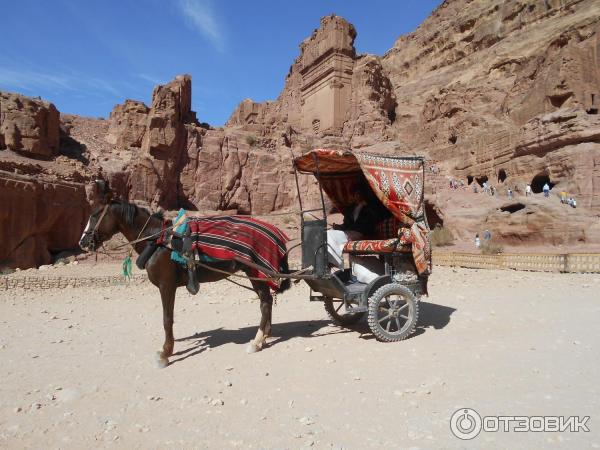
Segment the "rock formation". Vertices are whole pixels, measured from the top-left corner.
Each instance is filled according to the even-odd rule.
[[[9,207],[0,218],[0,264],[27,266],[47,262],[50,254],[73,245],[85,219],[71,212],[72,205],[87,214],[84,185],[96,177],[107,178],[117,195],[154,207],[197,209],[200,214],[223,210],[260,215],[296,205],[295,182],[291,173],[291,157],[316,147],[352,148],[383,153],[425,155],[435,169],[426,177],[427,209],[431,222],[447,225],[461,240],[470,240],[476,232],[489,228],[501,242],[526,245],[600,243],[600,114],[600,11],[596,0],[447,0],[415,31],[399,38],[385,55],[357,55],[353,44],[358,31],[343,18],[333,15],[322,18],[319,28],[300,44],[299,55],[292,63],[282,91],[274,101],[259,103],[243,99],[222,129],[200,124],[191,108],[191,77],[185,74],[154,90],[150,107],[131,99],[115,107],[108,121],[63,115],[61,132],[57,110],[50,104],[14,94],[0,94],[0,195]],[[546,182],[553,186],[551,199],[522,195],[527,182],[537,193]],[[577,210],[559,204],[554,192],[565,189],[579,201]],[[314,180],[301,179],[302,197],[308,201],[318,202]],[[472,193],[472,186],[486,181],[496,186],[498,195],[491,197]],[[37,219],[26,222],[23,233],[13,217],[29,212]],[[462,181],[468,189],[453,192],[447,188],[449,178]],[[55,216],[72,217],[67,227]],[[506,197],[508,186],[516,192],[514,200]],[[58,199],[52,212],[45,210],[52,199]],[[74,227],[62,235],[57,229]]]
[[[126,100],[124,104],[120,105],[116,105],[110,115],[109,120],[110,125],[105,140],[109,143],[121,148],[132,148],[130,147],[140,148],[146,131],[149,109],[143,102],[132,100]]]
[[[238,108],[253,109],[252,125],[276,136],[277,123],[288,123],[298,132],[297,140],[319,145],[336,145],[372,151],[424,155],[440,169],[442,181],[430,179],[428,201],[440,221],[473,234],[479,229],[493,226],[505,232],[496,234],[513,243],[547,239],[552,243],[600,242],[598,227],[589,225],[600,215],[599,177],[598,98],[600,90],[600,11],[593,0],[537,1],[446,1],[414,32],[400,38],[383,57],[368,55],[356,56],[351,46],[356,33],[339,17],[324,17],[319,28],[301,46],[301,54],[292,66],[283,91],[277,101],[266,104],[253,104],[247,100]],[[351,73],[351,84],[340,75],[335,81],[347,88],[343,129],[321,129],[322,117],[310,119],[312,112],[303,96],[312,89],[312,73],[333,73],[327,64],[328,50],[321,50],[321,42],[345,42],[332,46],[343,55],[339,73]],[[579,211],[567,213],[556,202],[515,213],[506,222],[502,209],[508,186],[520,196],[529,182],[538,193],[545,181],[554,186],[554,191],[565,190],[577,198]],[[449,178],[464,181],[465,185],[486,180],[495,185],[503,198],[497,198],[482,210],[475,205],[471,215],[460,201],[447,203],[442,191]],[[241,126],[250,124],[234,114],[228,125]],[[535,222],[540,234],[522,232],[525,226]],[[319,86],[322,96],[328,96],[329,87]],[[335,38],[345,33],[346,39]],[[335,115],[328,111],[330,121]]]
[[[154,90],[152,97],[152,103],[146,118],[146,126],[141,145],[141,151],[132,165],[128,188],[128,196],[133,199],[143,200],[153,205],[169,208],[176,208],[180,199],[180,192],[179,173],[182,167],[182,158],[186,150],[187,134],[187,125],[194,126],[196,122],[195,114],[191,109],[191,76],[184,75],[163,86],[157,86]]]
[[[40,180],[35,177],[16,174],[10,175],[3,173],[0,176],[0,197],[2,201],[0,212],[0,267],[19,267],[24,268],[33,267],[53,262],[54,256],[65,250],[77,249],[80,236],[88,218],[89,210],[83,187],[80,183],[59,182],[55,180]]]
[[[11,150],[23,152],[33,156],[50,157],[56,154],[59,146],[59,134],[60,128],[58,111],[53,104],[37,99],[32,99],[18,94],[0,93],[0,150],[7,148]]]

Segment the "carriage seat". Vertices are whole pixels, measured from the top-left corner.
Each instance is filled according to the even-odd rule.
[[[411,253],[412,249],[410,244],[402,244],[398,236],[398,230],[404,224],[394,217],[391,217],[380,222],[376,226],[376,232],[372,239],[348,241],[343,248],[343,253],[353,254],[358,255],[402,252],[400,253]]]

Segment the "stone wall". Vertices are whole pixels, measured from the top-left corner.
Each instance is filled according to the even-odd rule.
[[[109,287],[133,283],[137,285],[148,281],[147,275],[143,275],[134,275],[129,280],[121,276],[86,277],[80,277],[22,276],[0,276],[0,290],[24,290],[31,291],[55,289],[76,288]]]

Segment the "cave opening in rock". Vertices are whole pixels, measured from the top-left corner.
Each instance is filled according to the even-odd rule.
[[[507,176],[505,169],[500,169],[498,173],[498,182],[501,183],[502,183],[506,180]]]
[[[471,185],[473,181],[474,177],[471,175],[467,175],[467,181],[468,185]]]
[[[595,103],[595,94],[592,93],[591,96],[591,102],[590,107],[585,111],[589,114],[594,115],[598,114],[598,107]]]
[[[480,186],[483,187],[483,184],[488,181],[488,178],[485,174],[484,176],[480,176],[475,178],[475,179]]]
[[[512,204],[506,205],[500,208],[501,211],[505,212],[514,213],[525,208],[525,205],[521,203],[516,203]]]
[[[541,193],[543,190],[543,186],[547,183],[551,190],[554,185],[551,181],[549,175],[545,174],[538,174],[533,177],[531,184],[531,188],[533,193]]]
[[[458,137],[454,134],[452,134],[449,138],[449,140],[448,138],[449,143],[454,144],[452,145],[456,144]]]
[[[565,103],[572,95],[572,93],[565,93],[567,94],[562,94],[550,96],[548,97],[552,106],[556,107],[557,108],[561,108]]]
[[[443,227],[443,219],[440,214],[436,205],[425,199],[425,211],[428,223],[431,229],[435,228],[438,225]]]
[[[395,109],[391,109],[389,111],[388,109],[387,115],[388,119],[389,119],[391,124],[393,124],[395,122],[396,118],[396,113]]]

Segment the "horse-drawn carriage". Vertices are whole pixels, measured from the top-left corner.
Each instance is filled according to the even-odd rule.
[[[243,271],[260,299],[261,319],[258,331],[248,348],[249,352],[261,350],[271,332],[272,291],[281,292],[290,287],[290,279],[304,279],[311,288],[310,300],[321,300],[332,319],[342,325],[353,324],[367,313],[369,326],[376,337],[383,341],[399,341],[408,336],[417,324],[419,296],[427,292],[427,279],[431,269],[427,222],[424,205],[424,160],[420,157],[396,157],[331,150],[315,150],[294,159],[294,166],[301,212],[302,269],[297,271],[289,271],[285,234],[272,225],[248,216],[220,216],[193,218],[185,231],[179,231],[178,224],[124,200],[113,199],[106,183],[101,182],[98,194],[100,206],[91,215],[80,242],[82,249],[96,250],[117,233],[122,233],[139,256],[136,264],[147,271],[149,280],[159,288],[162,300],[165,340],[158,364],[166,367],[174,347],[173,316],[176,289],[184,285],[195,295],[199,283],[217,281]],[[325,194],[339,211],[350,205],[356,190],[368,193],[365,200],[381,211],[374,235],[346,241],[343,249],[349,256],[351,265],[331,272],[328,261],[327,218]],[[304,208],[298,174],[313,174],[318,181],[321,204],[319,208]],[[365,256],[377,260],[381,268],[368,283],[354,279],[352,266],[359,266]]]
[[[367,314],[369,327],[378,340],[391,342],[402,340],[414,331],[418,317],[418,300],[427,290],[427,280],[431,270],[431,255],[424,199],[424,158],[388,156],[333,150],[315,150],[294,159],[294,165],[301,212],[302,268],[306,270],[305,280],[311,288],[310,300],[323,302],[330,317],[339,325],[351,325]],[[344,243],[343,252],[349,255],[349,265],[331,273],[328,256],[327,223],[327,208],[324,192],[336,209],[341,212],[349,206],[356,191],[369,192],[368,203],[377,203],[386,214],[382,214],[374,235]],[[321,204],[319,208],[303,208],[298,173],[314,175],[318,181]],[[366,256],[379,259],[383,270],[369,283],[360,282],[353,275],[352,266]]]

